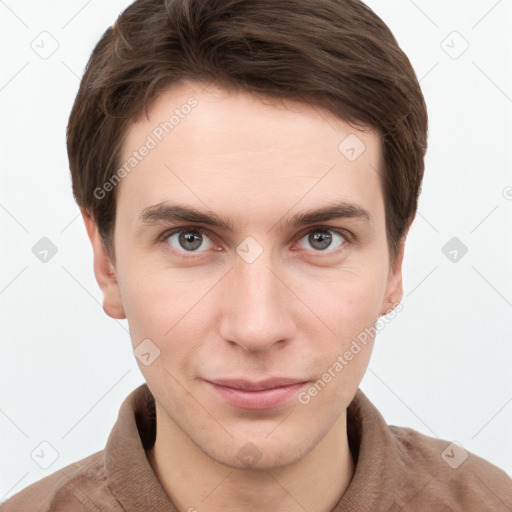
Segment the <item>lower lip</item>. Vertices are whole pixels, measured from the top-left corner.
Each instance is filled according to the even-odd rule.
[[[217,393],[222,398],[231,405],[238,408],[250,410],[264,410],[277,407],[285,403],[295,396],[306,383],[301,383],[264,390],[257,391],[241,390],[219,385],[206,381]]]

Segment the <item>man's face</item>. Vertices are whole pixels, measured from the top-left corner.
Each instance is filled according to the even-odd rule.
[[[163,417],[186,433],[198,448],[218,462],[243,468],[252,457],[254,469],[287,465],[304,457],[337,425],[344,430],[345,412],[366,370],[372,346],[371,336],[355,350],[353,342],[401,299],[400,258],[390,266],[386,236],[384,202],[380,179],[380,140],[374,131],[361,132],[325,111],[296,102],[263,101],[245,93],[234,94],[188,82],[161,94],[144,117],[130,128],[121,159],[121,166],[138,150],[139,160],[117,187],[117,204],[114,242],[116,278],[103,277],[104,306],[111,316],[128,319],[133,348],[145,354],[138,363]],[[223,379],[243,379],[257,384],[269,378],[285,378],[303,382],[286,392],[234,392],[211,383]],[[226,225],[212,225],[174,217],[162,218],[155,205],[187,207],[224,220]],[[307,220],[307,224],[296,223],[297,216],[344,203],[340,217]],[[97,276],[105,262],[98,243],[94,252]],[[177,109],[171,128],[162,129]],[[352,348],[353,358],[343,357]]]

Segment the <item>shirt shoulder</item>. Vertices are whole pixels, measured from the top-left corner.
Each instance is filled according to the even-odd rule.
[[[104,463],[104,451],[99,451],[81,460],[71,464],[38,481],[31,484],[0,505],[0,512],[18,512],[22,511],[41,512],[86,512],[110,511],[115,512],[123,510],[112,494],[107,482]]]
[[[464,449],[460,444],[427,436],[413,429],[390,425],[389,429],[396,443],[402,463],[404,482],[412,477],[419,484],[414,495],[408,495],[408,502],[400,504],[403,512],[417,510],[421,507],[430,506],[434,510],[450,512],[475,510],[482,511],[512,511],[512,480],[507,473],[490,462]]]

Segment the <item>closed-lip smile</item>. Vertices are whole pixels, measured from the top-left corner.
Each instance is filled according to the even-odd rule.
[[[274,377],[258,381],[253,381],[239,378],[229,379],[205,380],[216,392],[222,398],[231,405],[238,408],[254,410],[261,410],[273,408],[283,404],[293,397],[307,381],[294,378],[278,377]]]

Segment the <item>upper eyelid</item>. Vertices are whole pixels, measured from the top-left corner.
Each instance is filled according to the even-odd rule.
[[[321,225],[317,225],[319,226],[314,226],[310,228],[305,228],[304,233],[308,233],[315,230],[321,230],[332,231],[336,233],[346,234],[349,237],[354,238],[355,236],[352,232],[344,228],[333,226]]]
[[[159,235],[158,239],[163,241],[174,234],[188,230],[193,231],[197,231],[207,235],[212,239],[212,233],[210,230],[197,226],[189,225],[191,226],[181,226],[173,228],[166,230]]]

